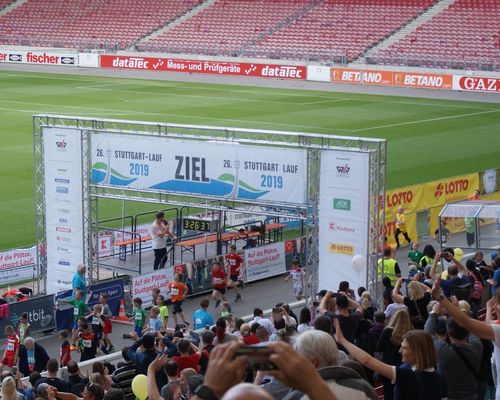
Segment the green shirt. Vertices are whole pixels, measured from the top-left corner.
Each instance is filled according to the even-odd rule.
[[[165,322],[169,315],[168,309],[169,308],[165,305],[159,307],[160,309],[160,314],[159,314],[162,319],[162,322],[164,326]]]
[[[419,251],[410,251],[408,254],[408,258],[413,262],[418,264],[423,256],[423,253]]]
[[[74,310],[73,313],[74,317],[74,321],[75,325],[77,323],[79,318],[85,316],[85,313],[89,311],[89,309],[83,300],[71,300],[67,303],[74,306]]]
[[[134,326],[137,328],[142,328],[144,327],[147,316],[147,314],[143,307],[135,308],[134,306],[133,310],[133,314],[132,312],[134,318],[135,324]]]

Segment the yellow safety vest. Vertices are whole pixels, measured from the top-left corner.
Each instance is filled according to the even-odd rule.
[[[395,260],[391,258],[392,259],[383,259],[379,260],[378,265],[378,269],[381,274],[390,278],[391,282],[392,285],[395,286],[397,280],[397,276],[395,270],[396,261]]]

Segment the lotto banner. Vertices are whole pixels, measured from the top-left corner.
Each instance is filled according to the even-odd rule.
[[[321,154],[319,214],[319,289],[336,290],[340,281],[350,281],[353,287],[366,286],[366,267],[361,271],[354,270],[352,266],[352,260],[355,255],[361,255],[366,258],[368,254],[368,225],[370,166],[370,153],[362,152],[335,150],[324,150]]]
[[[83,262],[83,216],[81,134],[79,130],[59,128],[43,128],[45,187],[45,217],[47,244],[47,293],[55,293],[72,288],[72,278],[79,264]]]
[[[403,207],[407,218],[407,228],[410,238],[416,239],[418,235],[417,231],[416,220],[417,211],[436,207],[440,208],[447,203],[466,199],[475,189],[479,189],[479,173],[473,173],[434,181],[391,190],[386,192],[385,213],[385,234],[388,239],[388,243],[393,246],[395,245],[394,235],[396,224],[396,214],[398,207]],[[437,221],[433,212],[430,221],[430,232],[432,235],[437,227]],[[404,244],[404,238],[400,234],[400,239]],[[487,179],[491,180],[488,174]]]
[[[98,134],[92,136],[92,184],[154,190],[180,194],[191,194],[212,196],[224,199],[239,199],[276,201],[302,204],[306,202],[307,163],[305,150],[276,148],[202,141],[184,141],[161,137],[151,138],[121,135]]]

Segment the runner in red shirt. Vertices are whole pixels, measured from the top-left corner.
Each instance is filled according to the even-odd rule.
[[[213,288],[212,297],[216,302],[215,307],[217,308],[222,300],[227,301],[226,298],[227,277],[225,272],[221,265],[218,261],[214,261],[212,270],[211,271]]]
[[[187,326],[189,325],[184,316],[182,308],[182,304],[189,288],[182,282],[182,275],[178,273],[174,273],[174,281],[169,282],[168,287],[168,292],[170,295],[170,299],[172,303],[173,309],[172,313],[176,326],[178,323],[177,314],[179,314],[182,319],[183,323]]]
[[[229,268],[230,273],[230,279],[228,283],[228,287],[234,288],[236,294],[235,303],[243,298],[239,292],[238,287],[240,284],[243,285],[243,281],[239,279],[240,271],[243,264],[243,259],[236,251],[236,246],[231,244],[229,253],[226,256],[226,264]]]
[[[20,346],[20,342],[15,330],[10,324],[5,327],[6,343],[5,352],[0,364],[0,368],[4,366],[12,367],[17,364],[18,360],[18,355]]]

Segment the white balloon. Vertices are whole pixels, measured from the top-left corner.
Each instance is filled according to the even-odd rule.
[[[355,255],[352,260],[352,267],[355,271],[359,273],[365,269],[366,265],[366,260],[364,256],[360,255]]]

